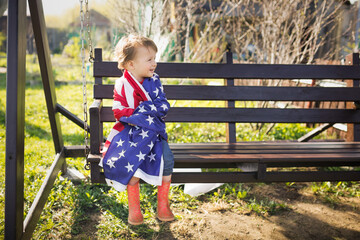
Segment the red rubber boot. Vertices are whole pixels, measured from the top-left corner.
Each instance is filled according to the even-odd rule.
[[[170,208],[169,199],[168,201],[169,190],[171,182],[164,182],[163,180],[162,185],[163,186],[158,186],[158,191],[157,198],[158,202],[157,209],[157,218],[162,221],[172,221],[175,219],[173,214]]]
[[[139,182],[138,182],[134,185],[127,185],[128,201],[129,210],[128,223],[132,224],[133,225],[139,225],[143,223],[144,222],[142,213],[141,212],[140,206],[139,187]]]

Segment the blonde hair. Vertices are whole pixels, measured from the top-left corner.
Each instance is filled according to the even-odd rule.
[[[149,38],[134,34],[130,34],[130,35],[122,37],[117,44],[115,48],[114,55],[115,60],[118,62],[118,68],[122,70],[124,69],[126,65],[129,61],[134,59],[136,52],[136,48],[140,46],[148,47],[152,48],[156,53],[158,51],[156,44]]]

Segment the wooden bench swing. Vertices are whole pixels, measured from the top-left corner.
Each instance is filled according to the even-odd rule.
[[[166,119],[169,122],[210,122],[227,123],[227,143],[208,143],[170,144],[175,156],[175,167],[190,168],[196,167],[221,169],[226,168],[238,169],[239,165],[248,163],[256,166],[256,170],[251,172],[232,171],[226,172],[174,173],[173,182],[191,182],[195,183],[212,182],[263,182],[356,181],[360,180],[360,171],[350,170],[355,166],[360,166],[360,110],[354,107],[359,100],[360,92],[359,83],[360,77],[359,54],[352,54],[347,60],[348,66],[243,64],[233,64],[231,52],[226,54],[224,63],[218,64],[172,63],[158,63],[157,72],[161,78],[210,78],[225,79],[225,86],[192,86],[172,85],[164,86],[167,98],[171,100],[219,100],[228,102],[226,108],[172,107]],[[9,1],[8,13],[7,54],[6,135],[5,239],[30,239],[59,172],[66,173],[66,158],[86,156],[87,145],[65,146],[61,130],[60,114],[87,130],[86,123],[57,102],[54,79],[43,9],[41,0],[30,0],[29,6],[44,92],[51,130],[56,155],[40,188],[24,220],[24,151],[26,52],[24,46],[26,39],[26,1]],[[335,123],[348,123],[347,133],[349,137],[347,142],[236,142],[235,123],[264,123],[327,123],[325,127]],[[103,99],[112,99],[113,85],[102,85],[102,77],[118,77],[122,74],[115,62],[103,62],[101,49],[97,49],[95,53],[94,72],[94,102],[90,108],[90,153],[86,160],[91,165],[91,180],[95,183],[104,182],[104,177],[98,164],[100,157],[100,150],[104,141],[103,132],[103,122],[114,122],[111,106],[103,106]],[[349,87],[271,87],[235,86],[234,79],[350,79]],[[290,109],[268,108],[235,108],[235,101],[345,101],[349,107],[345,109]],[[350,171],[325,171],[321,168],[331,166],[349,167]],[[83,1],[80,1],[82,19],[89,14],[87,0],[85,13],[83,9]],[[317,167],[312,170],[301,171],[302,167]],[[307,140],[317,133],[311,134],[302,139]],[[297,170],[289,172],[288,167]]]
[[[360,110],[355,108],[347,109],[294,109],[266,108],[235,108],[235,101],[346,101],[355,106],[353,103],[358,101],[360,96],[358,64],[359,54],[349,55],[347,61],[352,66],[316,65],[281,65],[259,64],[233,64],[232,52],[227,52],[224,58],[224,63],[218,64],[176,63],[158,63],[157,72],[161,78],[202,78],[225,79],[225,86],[177,85],[165,85],[164,90],[169,100],[219,100],[228,102],[226,108],[180,107],[171,108],[166,119],[167,122],[204,122],[227,123],[227,143],[205,143],[169,144],[175,156],[175,168],[221,168],[236,169],[244,164],[250,164],[254,167],[255,171],[201,172],[174,172],[172,180],[177,183],[284,182],[341,181],[360,180],[360,171],[324,171],[323,167],[339,166],[346,167],[360,166]],[[348,134],[353,135],[353,140],[346,142],[333,141],[313,142],[304,142],[314,137],[316,133],[303,138],[302,142],[297,141],[251,142],[237,142],[235,123],[326,123],[328,127],[335,123],[351,123],[353,127],[348,127]],[[104,143],[103,130],[103,122],[115,122],[111,106],[103,106],[103,99],[113,99],[113,85],[105,85],[101,82],[103,77],[119,77],[123,74],[117,67],[117,63],[102,61],[102,49],[95,49],[95,60],[93,64],[93,73],[95,78],[94,91],[94,101],[89,110],[90,114],[90,152],[87,161],[91,169],[91,182],[96,183],[105,183],[102,169],[98,166],[101,156],[100,151]],[[275,87],[253,86],[234,86],[234,79],[353,79],[351,87]],[[317,167],[310,170],[299,171],[300,167]]]

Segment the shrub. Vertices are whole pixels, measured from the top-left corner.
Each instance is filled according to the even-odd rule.
[[[63,55],[67,56],[68,57],[76,59],[80,58],[81,48],[81,41],[79,37],[72,37],[65,46],[63,51]]]

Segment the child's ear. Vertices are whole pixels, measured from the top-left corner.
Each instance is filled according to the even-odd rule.
[[[129,62],[128,60],[127,67],[128,68],[132,70],[134,69],[134,61],[130,60]]]

